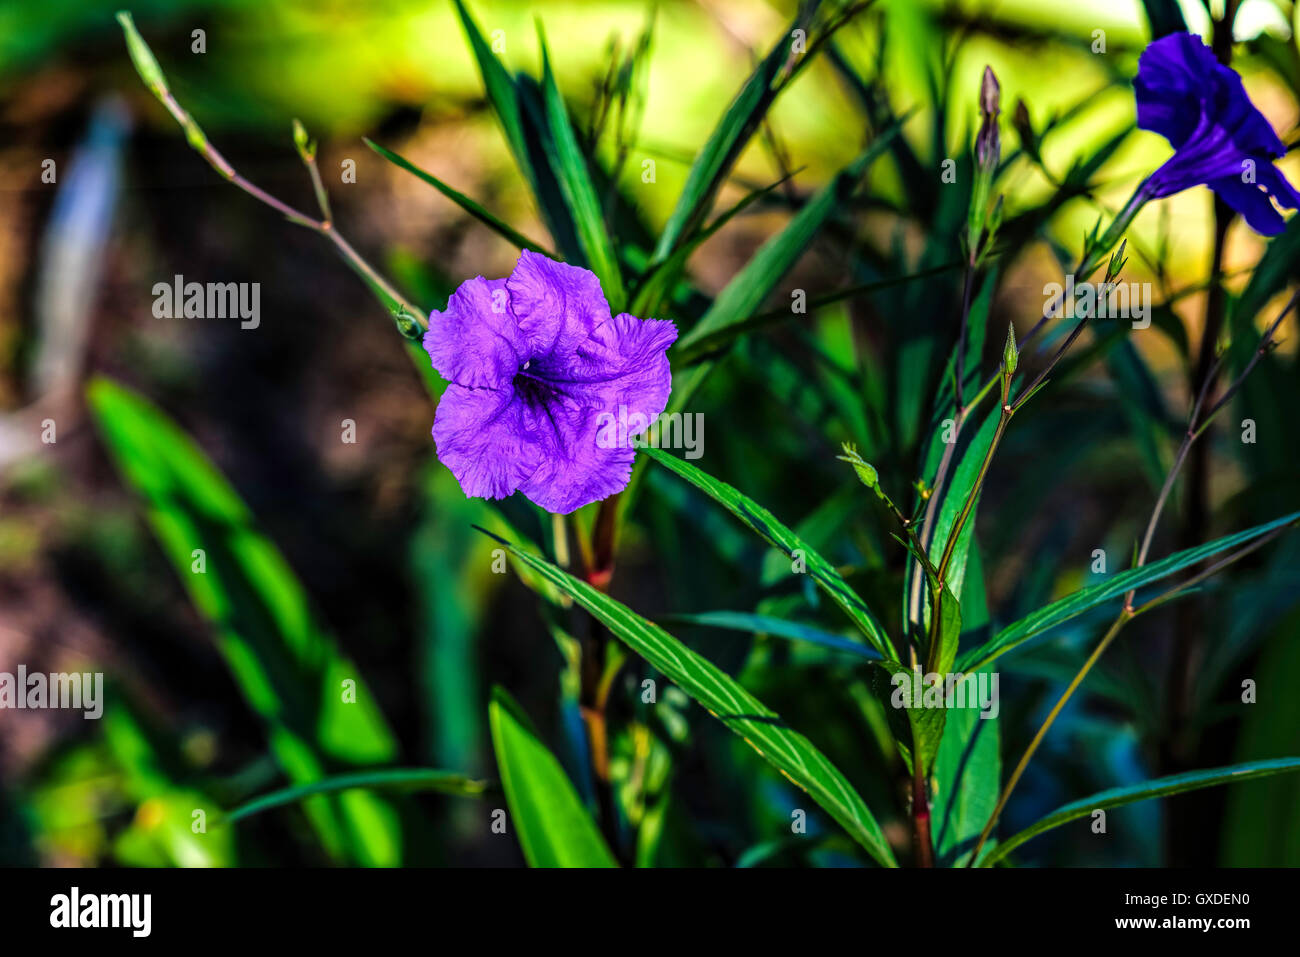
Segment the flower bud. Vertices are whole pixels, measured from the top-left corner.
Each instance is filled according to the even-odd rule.
[[[861,458],[853,444],[846,442],[841,445],[845,454],[837,457],[838,460],[848,462],[853,468],[859,479],[867,487],[875,490],[878,486],[878,474],[875,468]]]
[[[1013,125],[1016,130],[1023,148],[1027,155],[1036,160],[1040,158],[1037,135],[1034,131],[1027,107],[1023,99],[1019,99],[1013,115]]]
[[[1000,161],[1000,136],[998,124],[998,117],[1000,110],[1000,86],[991,68],[986,66],[981,83],[980,98],[981,126],[976,139],[975,151],[977,163],[982,170],[994,171]]]

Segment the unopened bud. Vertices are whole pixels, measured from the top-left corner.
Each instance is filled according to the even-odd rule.
[[[1022,147],[1028,155],[1036,160],[1039,158],[1038,139],[1032,125],[1027,106],[1022,98],[1017,103],[1013,116],[1013,125],[1020,139]]]
[[[1127,241],[1125,238],[1115,253],[1111,256],[1106,275],[1105,283],[1110,284],[1116,280],[1127,261],[1125,254]]]
[[[998,115],[1000,111],[1000,86],[991,68],[986,66],[981,83],[980,98],[981,126],[976,139],[976,159],[980,167],[987,170],[995,170],[1000,160],[1000,135],[998,127]]]
[[[315,143],[310,140],[305,129],[299,120],[295,118],[293,122],[293,136],[295,145],[301,157],[305,160],[313,159],[315,155]]]
[[[861,482],[868,488],[876,489],[878,485],[878,474],[875,468],[861,458],[853,444],[846,442],[841,445],[845,454],[837,457],[838,460],[848,462],[853,468]]]

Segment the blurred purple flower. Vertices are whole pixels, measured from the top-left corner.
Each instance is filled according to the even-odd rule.
[[[475,278],[464,282],[450,298],[445,312],[433,311],[423,343],[435,369],[450,382],[438,406],[433,431],[439,459],[452,471],[467,496],[498,499],[519,491],[548,512],[567,513],[624,489],[629,480],[634,453],[630,441],[609,442],[611,418],[635,423],[622,433],[625,440],[645,430],[651,418],[664,410],[672,383],[666,350],[678,335],[672,322],[612,314],[594,273],[524,250],[508,279]]]
[[[1272,163],[1273,158],[1285,155],[1285,148],[1269,124],[1248,98],[1238,73],[1221,64],[1200,38],[1188,33],[1172,33],[1153,42],[1142,53],[1135,83],[1138,127],[1165,135],[1175,149],[1175,155],[1154,172],[1143,188],[1147,198],[1161,198],[1197,185],[1208,185],[1260,234],[1273,235],[1284,231],[1285,223],[1270,201],[1270,196],[1285,208],[1300,208],[1300,195]]]

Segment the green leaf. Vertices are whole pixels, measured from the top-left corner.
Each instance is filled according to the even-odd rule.
[[[957,655],[962,625],[961,607],[950,588],[946,584],[940,596],[939,647],[932,655],[933,671],[946,675],[950,672]]]
[[[879,654],[857,641],[852,641],[811,626],[770,616],[743,612],[725,611],[712,611],[692,614],[679,614],[660,616],[660,620],[666,623],[696,625],[767,635],[810,643],[872,661],[880,660]]]
[[[888,636],[868,607],[831,565],[768,511],[729,485],[712,477],[684,460],[659,449],[644,448],[643,453],[697,487],[726,508],[767,542],[793,560],[797,551],[811,577],[846,613],[862,631],[873,648],[886,658],[893,657]]]
[[[990,866],[1005,857],[1016,848],[1040,834],[1074,820],[1091,815],[1095,810],[1116,807],[1145,800],[1214,786],[1300,770],[1300,758],[1293,757],[1250,762],[1224,767],[1188,772],[1104,791],[1060,807],[1028,828],[1005,840],[981,858],[979,866]]]
[[[1141,0],[1151,29],[1151,39],[1155,40],[1168,34],[1188,31],[1178,0]]]
[[[541,93],[532,77],[513,77],[496,56],[461,0],[453,0],[480,71],[488,100],[502,125],[508,144],[519,168],[530,186],[536,203],[556,245],[566,260],[579,261],[583,256],[572,215],[566,203],[561,186],[552,171],[548,155],[555,150],[547,124]]]
[[[1220,864],[1226,867],[1300,867],[1300,816],[1294,812],[1300,805],[1300,778],[1278,778],[1237,788],[1227,795],[1223,829],[1219,836]],[[1234,747],[1239,758],[1250,760],[1262,754],[1300,753],[1300,696],[1286,692],[1263,695],[1245,711]],[[1251,673],[1272,676],[1300,675],[1300,609],[1296,609],[1272,628]]]
[[[962,656],[957,669],[964,672],[976,670],[1021,644],[1105,602],[1129,591],[1162,579],[1215,554],[1249,542],[1277,529],[1300,520],[1299,511],[1270,522],[1176,553],[1161,560],[1117,574],[1105,581],[1082,589],[1039,609],[1004,629],[988,642]]]
[[[356,789],[392,791],[403,793],[431,791],[460,796],[478,796],[487,789],[486,783],[457,773],[432,769],[383,768],[375,770],[336,775],[302,786],[280,789],[243,803],[226,816],[223,823],[233,823],[273,808],[295,803],[313,795]]]
[[[542,559],[492,535],[526,566],[550,580],[590,613],[625,644],[694,698],[797,786],[808,792],[875,860],[885,866],[896,866],[893,855],[875,818],[849,782],[807,738],[784,725],[780,717],[755,698],[736,681],[661,628],[638,615],[615,600]]]
[[[938,864],[958,867],[966,861],[984,825],[996,806],[1000,784],[999,719],[998,715],[982,716],[979,707],[949,708],[943,736],[935,760],[931,795],[934,843]],[[972,548],[962,596],[963,633],[977,635],[987,627],[989,620],[982,565],[978,548]]]
[[[558,761],[537,735],[515,701],[502,688],[494,687],[489,708],[489,723],[501,779],[513,823],[526,860],[531,867],[617,867],[616,861]]]
[[[552,258],[557,257],[543,245],[532,240],[520,233],[469,197],[451,187],[436,177],[415,165],[403,157],[363,137],[367,146],[390,162],[436,188],[467,212],[518,248],[533,250]]]
[[[626,296],[617,256],[606,228],[602,209],[590,176],[586,159],[580,148],[565,105],[554,76],[539,25],[539,41],[542,45],[543,75],[542,85],[547,120],[554,148],[550,160],[568,207],[589,266],[598,278],[613,313],[622,312],[626,306]]]
[[[873,668],[872,683],[875,694],[886,707],[886,714],[899,751],[911,772],[915,758],[919,752],[922,773],[928,776],[933,767],[944,733],[948,709],[941,707],[901,706],[894,703],[894,695],[905,688],[909,688],[913,696],[922,695],[926,687],[924,671],[919,664],[915,670],[893,659],[886,659]],[[905,677],[907,684],[900,687],[892,679],[900,675]]]
[[[885,150],[901,128],[898,123],[878,135],[870,146],[810,199],[780,232],[763,244],[749,261],[726,285],[700,320],[676,345],[683,350],[707,336],[748,318],[756,312],[786,274],[804,254],[813,238],[830,217],[843,209],[846,201],[867,169]]]
[[[760,313],[697,339],[688,349],[673,350],[673,364],[677,367],[693,364],[728,347],[738,339],[751,332],[806,317],[792,312],[787,308],[779,308]],[[808,300],[807,307],[810,314],[825,306],[860,296],[867,296],[880,291],[944,273],[955,268],[951,263],[905,275],[892,277],[840,289]]]
[[[932,797],[936,855],[940,864],[947,866],[962,866],[966,861],[984,825],[996,807],[1000,774],[998,717],[982,717],[979,707],[947,708],[947,719],[942,740],[936,756],[933,774],[936,784]]]
[[[218,647],[249,706],[263,720],[273,753],[294,785],[307,784],[325,778],[330,764],[373,765],[393,759],[397,743],[355,665],[344,657],[317,618],[309,599],[278,549],[258,530],[246,505],[192,440],[154,406],[111,380],[95,378],[87,389],[88,404],[103,440],[127,483],[142,497],[154,533],[195,606],[212,628]],[[401,828],[391,807],[372,794],[354,792],[335,799],[312,798],[305,809],[329,854],[379,866],[401,862]],[[343,680],[354,681],[356,702],[342,702],[341,688]]]
[[[717,192],[785,83],[811,58],[808,54],[793,57],[791,37],[796,28],[806,31],[821,2],[815,0],[805,6],[749,77],[698,154],[689,172],[682,192],[660,236],[652,261],[656,265],[667,260],[708,213]]]
[[[493,52],[462,0],[453,0],[481,74],[488,99],[502,126],[511,150],[525,175],[531,182],[536,182],[529,157],[521,106],[515,82]]]
[[[995,410],[989,413],[951,472],[935,522],[933,537],[928,546],[932,559],[936,564],[946,547],[953,528],[976,482],[998,424],[1000,412]],[[959,594],[963,586],[967,559],[979,510],[979,495],[957,539],[947,573],[947,585]]]
[[[792,173],[763,188],[753,190],[699,231],[686,243],[681,246],[667,259],[655,266],[651,267],[638,288],[631,307],[631,312],[638,316],[654,315],[668,299],[673,286],[679,279],[691,254],[704,242],[736,216],[762,197],[768,195],[788,180]]]

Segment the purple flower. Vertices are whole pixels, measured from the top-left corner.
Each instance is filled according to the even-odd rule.
[[[630,440],[664,409],[672,385],[666,350],[678,335],[672,322],[612,314],[595,274],[525,250],[508,279],[477,278],[464,282],[450,298],[446,311],[433,311],[423,343],[436,370],[450,382],[438,406],[433,432],[440,460],[452,471],[467,496],[499,499],[518,491],[549,512],[566,513],[622,490],[629,481],[634,453]],[[622,442],[610,440],[612,421],[633,423],[621,431]]]
[[[1271,159],[1284,155],[1285,148],[1265,118],[1248,99],[1239,74],[1220,63],[1200,38],[1188,33],[1174,33],[1154,41],[1142,53],[1135,83],[1138,127],[1165,135],[1175,149],[1175,155],[1151,175],[1143,190],[1148,198],[1161,198],[1197,185],[1208,185],[1258,232],[1270,236],[1284,231],[1285,223],[1270,201],[1270,196],[1285,208],[1300,208],[1300,195],[1275,167]]]

